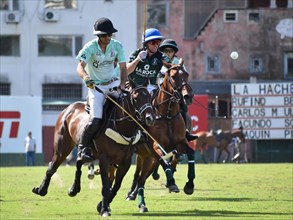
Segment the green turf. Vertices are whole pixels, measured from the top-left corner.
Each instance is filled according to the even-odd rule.
[[[211,164],[207,165],[201,164],[196,166],[196,189],[193,195],[185,195],[182,190],[177,194],[170,194],[164,186],[165,182],[162,171],[160,169],[161,178],[157,182],[150,178],[147,182],[145,196],[149,213],[139,213],[136,201],[125,201],[125,196],[130,186],[134,169],[133,165],[127,174],[120,190],[111,205],[112,216],[105,219],[179,219],[255,219],[293,219],[293,164]],[[77,196],[72,198],[67,195],[67,191],[73,182],[75,167],[62,166],[52,178],[48,193],[44,198],[31,193],[33,186],[39,186],[45,174],[46,167],[28,167],[0,168],[1,181],[0,186],[0,220],[19,219],[101,219],[96,210],[96,205],[101,199],[101,181],[98,175],[94,180],[87,180],[87,167],[83,167],[82,190]],[[186,180],[187,164],[179,165],[175,174],[177,185],[182,189]]]

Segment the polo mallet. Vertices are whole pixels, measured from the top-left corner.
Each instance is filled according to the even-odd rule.
[[[105,95],[105,97],[109,99],[111,101],[124,112],[142,129],[153,141],[157,143],[158,146],[164,155],[164,156],[160,157],[164,160],[166,160],[174,155],[178,151],[174,150],[168,153],[163,149],[163,148],[142,125],[127,111],[118,103],[112,98],[107,94],[102,91],[101,89],[96,86],[95,85],[95,89],[99,92]]]

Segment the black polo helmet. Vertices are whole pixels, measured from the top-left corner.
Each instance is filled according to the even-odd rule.
[[[166,39],[160,44],[159,49],[161,51],[165,50],[163,49],[169,47],[173,49],[175,52],[175,53],[179,51],[177,50],[179,50],[176,42],[172,39]]]
[[[96,35],[107,34],[111,34],[116,32],[118,31],[114,28],[112,22],[107,18],[103,17],[101,18],[100,18],[95,22],[94,27],[93,34]]]

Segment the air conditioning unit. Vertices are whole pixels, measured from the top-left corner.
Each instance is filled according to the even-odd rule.
[[[7,12],[5,15],[5,22],[8,23],[19,23],[21,19],[21,13],[17,11],[13,11],[15,12]]]
[[[44,20],[48,22],[55,22],[59,20],[60,16],[58,11],[50,10],[46,10],[44,13]]]

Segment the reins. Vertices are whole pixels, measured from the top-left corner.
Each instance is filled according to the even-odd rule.
[[[167,155],[169,156],[169,155],[164,149],[154,138],[138,121],[126,110],[118,103],[111,97],[107,94],[105,93],[96,86],[95,85],[95,89],[100,92],[104,94],[106,98],[107,98],[111,101],[119,108],[124,112],[139,126],[153,141],[157,143],[157,145],[163,153],[165,156],[161,157],[165,160]]]

